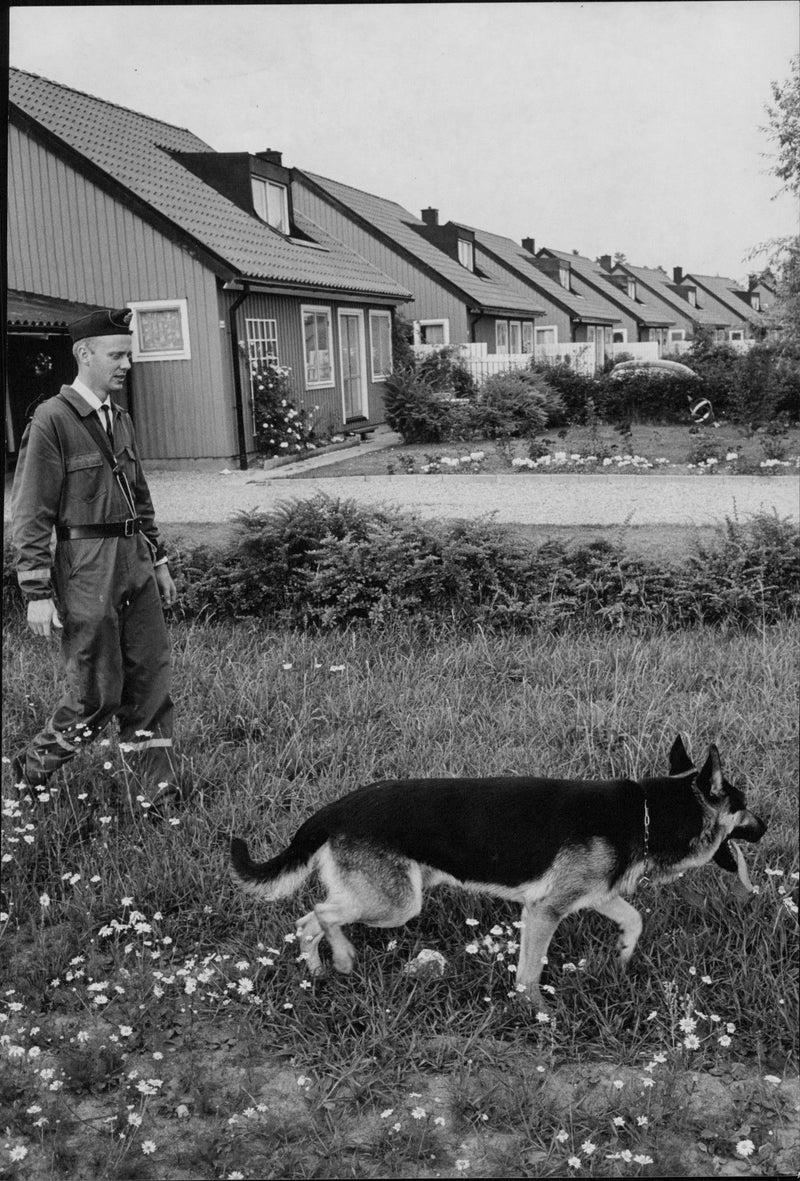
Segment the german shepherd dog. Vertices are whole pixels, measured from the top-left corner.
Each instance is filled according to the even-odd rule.
[[[296,923],[300,946],[312,974],[322,971],[319,947],[323,935],[331,946],[334,968],[345,974],[353,969],[355,951],[341,929],[354,921],[381,928],[399,927],[421,911],[424,889],[443,883],[523,904],[517,987],[538,1008],[545,1008],[539,989],[543,961],[556,928],[566,915],[589,906],[618,924],[621,965],[629,963],[642,930],[642,918],[624,898],[644,878],[663,882],[713,859],[750,888],[743,857],[732,840],[759,841],[766,824],[746,809],[743,793],[724,779],[716,746],[711,745],[705,764],[697,771],[679,736],[670,750],[668,775],[640,780],[586,781],[523,777],[390,780],[367,785],[322,808],[301,826],[286,849],[264,864],[252,863],[244,840],[231,841],[232,877],[250,894],[269,902],[293,894],[315,869],[328,895]]]

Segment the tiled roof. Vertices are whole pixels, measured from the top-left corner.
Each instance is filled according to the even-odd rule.
[[[668,307],[653,295],[648,299],[639,297],[644,293],[637,292],[637,300],[630,299],[626,291],[616,286],[610,279],[609,274],[601,265],[590,258],[545,247],[544,249],[551,255],[570,262],[573,272],[578,274],[591,285],[609,289],[602,294],[639,322],[647,326],[669,326],[675,324],[675,316]]]
[[[537,305],[534,298],[526,296],[500,280],[481,277],[471,272],[426,239],[415,227],[425,228],[425,223],[395,202],[363,191],[302,169],[301,178],[305,177],[366,223],[428,268],[433,270],[452,287],[456,286],[468,302],[487,311],[498,310],[513,310],[530,315],[543,315],[543,309]]]
[[[617,310],[576,278],[573,291],[568,291],[537,267],[533,255],[511,239],[479,229],[474,229],[476,243],[484,252],[494,256],[511,269],[527,284],[567,310],[571,317],[582,321],[611,323],[619,319]]]
[[[707,290],[720,302],[727,307],[731,308],[735,315],[759,327],[767,327],[767,320],[761,313],[751,307],[749,303],[749,294],[745,291],[732,279],[726,277],[701,275],[694,272],[684,278]]]
[[[337,250],[309,248],[289,240],[227,199],[171,157],[170,151],[211,152],[211,148],[191,132],[23,71],[10,69],[10,101],[70,147],[244,277],[289,285],[304,285],[409,299],[410,293],[365,260],[339,246]]]
[[[688,301],[671,288],[672,281],[666,273],[658,269],[632,266],[626,262],[621,264],[622,268],[646,286],[655,290],[662,301],[679,312],[682,316],[700,324],[710,327],[725,326],[729,321],[719,319],[718,315],[703,308],[690,305]]]

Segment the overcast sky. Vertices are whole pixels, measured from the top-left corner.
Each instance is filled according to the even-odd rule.
[[[56,6],[11,8],[10,64],[185,128],[219,151],[282,150],[285,164],[308,169],[397,201],[418,216],[422,206],[438,207],[441,221],[455,220],[514,238],[589,255],[622,252],[635,264],[743,277],[757,265],[745,259],[751,248],[773,236],[798,232],[798,209],[768,171],[765,104],[771,100],[770,82],[788,78],[791,55],[800,51],[800,25],[796,0],[653,0],[633,3],[485,3],[465,4]]]

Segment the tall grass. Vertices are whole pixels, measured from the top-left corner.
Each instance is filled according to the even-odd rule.
[[[606,636],[595,631],[520,637],[407,626],[310,635],[246,623],[237,625],[180,624],[173,627],[178,752],[194,793],[178,824],[154,828],[126,808],[124,774],[114,743],[83,752],[47,805],[16,804],[8,785],[4,831],[3,969],[7,1026],[24,1055],[39,1045],[64,1085],[47,1103],[86,1093],[105,1111],[145,1112],[90,1175],[123,1175],[134,1153],[139,1176],[175,1176],[174,1166],[145,1160],[133,1131],[161,1117],[160,1098],[135,1095],[130,1066],[175,1083],[171,1104],[208,1117],[188,1151],[188,1175],[347,1176],[445,1175],[554,1175],[569,1171],[559,1129],[611,1145],[606,1117],[542,1087],[569,1063],[609,1063],[627,1086],[661,1052],[680,1068],[730,1070],[745,1060],[781,1074],[796,1067],[795,925],[797,768],[796,646],[789,624],[749,633],[715,630]],[[542,1025],[512,998],[516,910],[508,905],[445,890],[431,897],[420,917],[398,932],[353,930],[359,961],[353,977],[308,981],[289,936],[310,895],[259,908],[227,882],[227,843],[231,833],[247,836],[255,855],[277,850],[315,808],[360,784],[384,777],[531,773],[599,777],[661,773],[675,732],[685,734],[697,759],[709,741],[718,742],[725,770],[770,827],[747,857],[759,893],[744,906],[731,893],[731,877],[712,865],[666,887],[645,886],[635,900],[648,920],[630,975],[622,978],[613,965],[614,931],[597,915],[575,916],[561,924],[543,980],[553,986],[553,1021]],[[11,623],[4,644],[5,754],[29,736],[52,705],[60,677],[57,652]],[[246,1104],[255,1047],[282,1054],[300,1078],[307,1139],[301,1147],[289,1132],[298,1110],[255,1134],[255,1118],[224,1122]],[[35,1089],[28,1072],[6,1086],[3,1118],[12,1140],[33,1150]],[[686,1113],[661,1090],[662,1157],[655,1136],[619,1144],[668,1165],[668,1132],[685,1127]],[[442,1148],[432,1094],[446,1077],[448,1114],[467,1149]],[[49,1126],[35,1149],[71,1177],[70,1149]],[[410,976],[403,970],[422,948],[437,949],[445,959],[443,976]],[[631,1167],[576,1148],[584,1172]],[[478,1172],[487,1129],[511,1139]],[[340,1129],[372,1127],[363,1158]],[[233,1054],[241,1068],[235,1085],[210,1068]],[[424,1090],[425,1119],[411,1114],[405,1096]],[[687,1047],[684,1020],[695,1022],[698,1046]],[[175,1057],[153,1066],[152,1051]]]

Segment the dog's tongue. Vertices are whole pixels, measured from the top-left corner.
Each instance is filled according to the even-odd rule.
[[[729,840],[729,846],[735,857],[737,862],[737,880],[733,886],[733,892],[739,897],[747,898],[754,892],[754,888],[750,879],[745,859],[737,842],[733,840]]]

